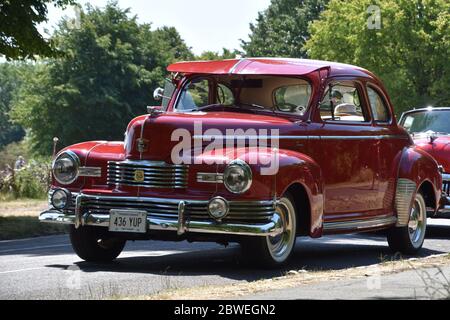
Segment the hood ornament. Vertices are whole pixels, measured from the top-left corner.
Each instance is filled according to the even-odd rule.
[[[147,111],[151,118],[152,117],[153,117],[163,113],[164,111],[160,108],[162,107],[154,106],[147,106]]]
[[[137,148],[138,152],[142,153],[148,151],[148,148],[149,140],[141,138],[140,138],[136,140],[137,144]]]
[[[434,133],[433,133],[428,136],[429,140],[430,145],[431,144],[435,143],[433,142],[439,137]]]

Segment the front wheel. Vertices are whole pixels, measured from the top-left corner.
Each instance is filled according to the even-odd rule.
[[[122,251],[125,245],[126,240],[111,237],[106,229],[100,227],[84,226],[77,229],[73,226],[70,227],[70,238],[72,246],[76,254],[83,260],[91,262],[109,262],[115,259]]]
[[[422,247],[424,242],[427,223],[427,216],[425,200],[421,193],[417,193],[411,208],[408,225],[404,227],[395,227],[389,230],[387,238],[390,247],[394,252],[398,252],[406,254],[416,254]]]
[[[243,252],[243,256],[245,260],[253,265],[263,267],[276,267],[285,264],[291,256],[295,246],[296,234],[296,227],[297,223],[296,218],[296,211],[292,199],[288,194],[279,200],[276,211],[280,216],[282,224],[283,232],[278,235],[273,237],[269,236],[265,237],[250,237],[241,242],[241,247]]]

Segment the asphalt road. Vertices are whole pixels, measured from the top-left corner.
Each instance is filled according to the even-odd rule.
[[[119,296],[136,296],[154,293],[165,289],[207,285],[216,285],[257,280],[282,275],[285,271],[302,269],[313,270],[337,270],[351,267],[372,265],[380,262],[380,259],[393,259],[384,237],[379,234],[357,234],[328,237],[318,239],[298,238],[294,257],[288,266],[280,270],[254,270],[240,264],[240,252],[237,246],[223,247],[215,244],[201,243],[145,241],[141,242],[128,242],[124,251],[113,264],[94,264],[81,261],[73,252],[67,235],[53,236],[11,241],[0,241],[0,299],[97,299]],[[450,220],[429,220],[429,226],[424,247],[420,255],[425,256],[450,252]],[[355,288],[349,285],[336,290],[336,297],[329,293],[328,298],[350,297]],[[317,284],[322,293],[327,284]],[[342,295],[343,289],[346,294]]]

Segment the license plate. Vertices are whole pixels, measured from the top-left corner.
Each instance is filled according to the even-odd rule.
[[[147,215],[147,211],[123,210],[112,209],[110,212],[110,216],[109,231],[116,232],[123,232],[142,233],[146,233],[147,220],[146,222]]]

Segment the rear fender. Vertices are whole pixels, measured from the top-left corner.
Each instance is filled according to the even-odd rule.
[[[432,195],[427,195],[432,197],[431,201],[435,210],[439,209],[439,203],[441,195],[442,181],[442,177],[439,171],[438,164],[428,153],[414,146],[410,146],[403,150],[399,164],[395,200],[395,209],[397,216],[397,226],[406,226],[409,219],[409,210],[416,194],[424,183],[428,182],[433,186]]]

